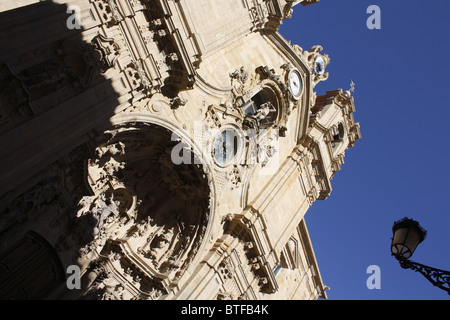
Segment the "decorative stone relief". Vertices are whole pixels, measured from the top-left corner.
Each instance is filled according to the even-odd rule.
[[[106,72],[110,68],[114,66],[120,54],[120,46],[115,42],[113,38],[108,38],[101,34],[96,35],[91,41],[91,43],[100,55],[101,68],[102,72]]]
[[[241,96],[243,96],[245,92],[244,90],[245,84],[248,79],[248,74],[245,70],[243,66],[240,69],[233,72],[229,74],[229,75],[231,79],[232,92],[236,97]]]
[[[13,75],[6,64],[0,65],[0,132],[10,129],[30,118],[34,114],[29,104],[29,97],[19,79]]]
[[[171,100],[171,104],[172,104],[171,108],[173,109],[177,109],[182,106],[186,105],[187,101],[188,100],[183,97],[184,96],[178,95],[172,99]]]
[[[157,298],[168,293],[162,286],[161,281],[174,281],[180,278],[195,256],[205,234],[209,213],[209,204],[210,190],[201,165],[175,165],[171,159],[171,151],[174,144],[169,131],[155,126],[138,129],[122,127],[109,132],[111,139],[94,150],[96,157],[88,162],[88,171],[89,183],[95,195],[82,198],[77,216],[84,219],[86,228],[91,230],[97,254],[108,255],[112,264],[106,264],[107,269],[116,273],[128,275],[131,282],[145,292],[147,298]],[[103,288],[101,298],[115,298],[120,297],[114,288]],[[87,245],[84,254],[89,251],[91,245]]]
[[[330,59],[328,55],[319,53],[323,50],[323,47],[319,45],[312,46],[308,51],[303,51],[303,49],[297,45],[293,45],[294,51],[309,65],[311,73],[313,77],[313,86],[315,86],[318,82],[328,80],[329,73],[325,71],[326,66],[330,63]]]
[[[278,137],[273,135],[268,132],[264,135],[264,136],[260,138],[260,140],[258,144],[258,151],[257,155],[258,163],[260,163],[262,167],[266,166],[270,160],[275,154],[277,151],[277,147],[278,143],[277,141]]]
[[[244,276],[251,285],[253,291],[255,292],[260,291],[266,293],[271,293],[275,291],[278,286],[274,277],[272,270],[269,266],[261,248],[261,239],[255,239],[251,231],[250,222],[243,218],[238,216],[231,222],[225,225],[226,230],[225,233],[230,235],[239,239],[239,244],[234,247],[233,254],[235,254],[233,262],[242,265],[247,265],[243,268],[244,272],[245,273],[239,276]],[[248,291],[239,294],[252,294]],[[239,278],[239,277],[234,277],[234,279]]]
[[[251,0],[253,1],[246,0],[248,8],[249,8],[249,14],[251,19],[253,23],[253,26],[251,30],[254,31],[264,28],[266,24],[268,21],[269,11],[265,2],[264,1],[256,0]]]
[[[242,258],[243,252],[241,243],[237,248],[232,251],[227,257],[222,260],[217,269],[217,272],[222,283],[222,285],[216,297],[217,300],[232,300],[239,299],[246,291],[242,292],[242,289],[247,287],[246,283],[251,282],[252,278],[251,272],[248,266],[245,265],[245,257],[243,261]],[[240,263],[244,261],[244,264]]]
[[[231,190],[236,189],[240,187],[241,183],[241,175],[237,165],[234,165],[232,169],[228,173],[228,178],[231,185]]]
[[[62,43],[60,48],[57,53],[63,61],[68,71],[74,87],[88,88],[93,78],[100,68],[101,64],[102,54],[100,50],[96,50],[96,46],[85,44],[76,44],[68,40],[67,40]]]
[[[61,63],[55,59],[49,59],[41,63],[30,68],[24,70],[19,73],[18,77],[27,89],[33,100],[36,100],[43,96],[48,91],[52,92],[61,88],[67,80],[67,71],[62,63]]]
[[[192,89],[195,81],[195,70],[198,66],[199,62],[199,55],[191,55],[187,54],[189,46],[184,38],[183,31],[179,30],[180,22],[178,19],[173,19],[171,9],[167,10],[170,6],[163,1],[151,0],[147,0],[145,13],[149,22],[148,24],[150,29],[153,34],[153,40],[157,47],[160,53],[159,58],[155,58],[160,74],[166,74],[167,76],[164,80],[164,88],[171,92],[181,90]],[[179,4],[174,4],[176,6],[182,6]]]
[[[100,16],[104,24],[105,24],[109,27],[110,27],[117,24],[124,19],[123,18],[123,17],[120,10],[118,6],[115,2],[114,0],[100,0],[94,2]]]
[[[43,215],[47,215],[47,218],[51,221],[55,214],[61,213],[66,205],[64,197],[62,193],[59,178],[56,174],[42,181],[25,192],[10,203],[5,206],[0,216],[0,230],[6,230],[6,233],[2,233],[2,238],[0,242],[0,249],[6,246],[20,229],[13,226],[29,221],[41,221]]]
[[[131,89],[138,92],[142,92],[145,96],[150,97],[153,93],[153,88],[152,81],[148,77],[142,65],[142,61],[134,61],[127,66],[124,70],[125,75],[130,85]]]

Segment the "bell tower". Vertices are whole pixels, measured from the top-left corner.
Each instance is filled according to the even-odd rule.
[[[323,162],[323,169],[327,179],[331,179],[335,173],[341,169],[341,166],[344,162],[345,152],[349,147],[353,147],[355,141],[361,138],[360,128],[359,123],[355,123],[353,117],[353,112],[355,112],[354,100],[349,90],[344,92],[341,88],[340,90],[329,91],[324,95],[317,97],[315,104],[311,110],[309,131],[305,140],[313,143],[317,145],[317,149]]]

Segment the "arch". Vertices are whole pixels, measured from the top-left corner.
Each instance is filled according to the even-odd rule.
[[[108,130],[109,136],[96,150],[97,158],[89,161],[90,183],[95,195],[87,200],[88,208],[100,208],[96,218],[98,222],[95,234],[101,234],[109,218],[117,222],[122,235],[114,250],[124,255],[119,272],[124,273],[128,265],[140,265],[138,273],[161,284],[155,285],[163,294],[167,294],[171,283],[180,279],[184,273],[196,265],[209,239],[215,216],[215,198],[216,190],[211,163],[202,159],[207,159],[201,146],[184,130],[171,123],[150,114],[135,113],[127,115],[120,114],[111,119],[112,130]],[[182,142],[193,155],[193,162],[176,164],[171,157],[173,148]],[[104,183],[95,177],[107,175],[107,168],[112,168],[112,173]],[[125,194],[128,201],[122,201],[119,191],[121,195]],[[156,287],[149,288],[147,292],[154,292]],[[128,195],[124,190],[129,190],[132,196]],[[112,204],[118,199],[117,205]]]
[[[340,121],[338,124],[333,126],[331,132],[332,139],[331,142],[333,149],[337,149],[335,148],[340,145],[340,143],[344,140],[345,134],[345,130],[343,125]]]
[[[209,148],[204,148],[201,142],[197,141],[190,133],[171,122],[149,113],[143,113],[135,112],[133,113],[121,113],[114,116],[110,119],[112,126],[117,126],[132,125],[136,123],[151,124],[159,126],[166,129],[175,134],[192,149],[193,154],[197,156],[202,161],[203,169],[209,183],[211,194],[210,200],[211,218],[213,220],[215,216],[214,214],[216,207],[216,202],[215,202],[217,191],[217,185],[213,173],[215,165],[208,153]],[[214,221],[212,221],[208,224],[207,235],[211,227]]]
[[[344,127],[342,123],[339,123],[337,127],[337,131],[335,132],[334,139],[335,141],[340,142],[343,140],[345,133]]]

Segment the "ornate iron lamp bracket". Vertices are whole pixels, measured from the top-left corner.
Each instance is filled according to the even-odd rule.
[[[399,262],[401,267],[405,269],[409,269],[408,268],[420,273],[435,286],[439,287],[441,289],[445,290],[450,296],[450,272],[448,271],[438,269],[434,268],[412,261],[404,259],[400,259]]]

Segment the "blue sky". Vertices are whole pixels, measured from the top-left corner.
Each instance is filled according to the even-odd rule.
[[[319,3],[305,7],[295,6],[293,18],[285,20],[279,31],[285,38],[306,50],[319,43],[332,60],[326,70],[331,74],[327,81],[319,83],[315,90],[319,95],[338,88],[349,89],[351,79],[356,83],[354,96],[356,109],[355,120],[360,123],[362,139],[346,152],[345,164],[332,180],[333,194],[325,201],[317,201],[306,215],[306,220],[324,283],[332,289],[327,292],[329,299],[389,299],[430,299],[449,300],[450,295],[428,282],[422,275],[411,270],[403,270],[389,252],[393,222],[406,216],[417,220],[428,233],[427,238],[417,248],[412,260],[441,269],[450,270],[450,197],[448,187],[450,179],[450,97],[450,0],[410,1],[323,0]],[[371,265],[379,265],[381,273],[381,289],[369,290],[366,285],[367,269]],[[381,30],[369,30],[365,24],[370,15],[365,12],[370,5],[378,5],[381,10]]]

